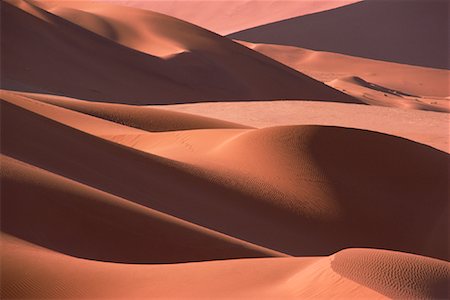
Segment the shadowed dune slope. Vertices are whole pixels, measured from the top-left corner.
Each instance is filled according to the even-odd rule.
[[[126,7],[102,4],[85,6],[82,2],[78,8],[59,6],[51,10],[81,25],[70,22],[37,6],[21,0],[1,1],[2,24],[1,28],[2,42],[1,47],[2,85],[5,89],[63,95],[81,99],[138,104],[159,104],[189,102],[253,99],[299,99],[337,101],[359,103],[359,101],[254,51],[218,35],[180,20],[153,12]]]
[[[444,69],[449,67],[448,57],[449,25],[448,20],[449,2],[444,0],[411,0],[401,1],[367,0],[327,11],[276,22],[245,30],[229,35],[230,38],[243,40],[251,42],[288,45],[338,53],[405,64]]]
[[[327,257],[246,259],[167,265],[143,265],[119,264],[96,262],[70,257],[41,248],[5,234],[1,234],[2,266],[2,298],[119,298],[164,298],[275,299],[322,298],[371,299],[401,298],[416,299],[444,299],[448,297],[446,286],[450,271],[448,262],[397,252],[368,249],[347,249]]]
[[[59,175],[161,212],[259,246],[292,255],[328,255],[346,247],[373,247],[399,250],[438,258],[447,259],[448,167],[449,155],[441,151],[403,139],[368,131],[326,126],[295,126],[260,129],[209,129],[151,133],[135,129],[116,135],[97,133],[92,129],[82,133],[83,125],[72,121],[79,113],[34,100],[9,97],[2,105],[2,154]],[[33,242],[45,246],[49,241],[36,233]],[[110,122],[90,116],[85,116],[99,122]]]
[[[1,231],[44,245],[48,248],[74,256],[104,261],[136,263],[167,263],[230,258],[275,256],[281,254],[246,243],[169,216],[67,179],[8,157],[2,157],[1,192],[2,202]]]

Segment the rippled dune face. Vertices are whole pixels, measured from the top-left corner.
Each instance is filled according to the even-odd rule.
[[[349,24],[366,32],[366,37],[388,40],[410,23],[409,32],[388,49],[392,58],[402,49],[405,59],[414,57],[416,49],[401,44],[414,32],[418,43],[426,43],[444,30],[439,22],[445,2],[321,1],[42,1],[9,0],[1,2],[1,171],[0,298],[37,299],[56,298],[255,299],[333,298],[351,299],[448,299],[448,182],[449,174],[448,69],[431,65],[424,66],[380,57],[387,53],[345,40]],[[318,49],[305,47],[314,37],[302,38],[305,29],[320,37],[324,28],[343,31],[339,38],[326,41],[336,48]],[[423,61],[438,61],[441,51],[421,47]],[[411,16],[438,20],[419,29],[410,24]],[[378,24],[389,24],[392,32],[380,37],[372,15],[378,16]],[[346,46],[351,50],[364,49],[373,56],[336,51]],[[289,38],[293,45],[258,39],[262,38]],[[348,17],[345,24],[339,22],[343,15]],[[425,32],[434,27],[433,36]]]

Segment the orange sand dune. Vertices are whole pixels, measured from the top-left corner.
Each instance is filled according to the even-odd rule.
[[[2,152],[6,155],[46,170],[176,217],[254,244],[291,255],[328,255],[345,247],[380,247],[447,259],[446,226],[448,155],[432,148],[399,138],[361,130],[334,127],[312,126],[277,127],[258,130],[250,129],[208,129],[150,133],[137,129],[117,134],[95,132],[94,121],[88,129],[73,121],[79,113],[33,100],[7,94],[2,105],[3,143]],[[111,122],[84,115],[96,122]],[[233,215],[233,225],[229,221],[229,215]],[[128,184],[119,184],[125,177]]]
[[[450,71],[446,70],[428,68],[361,58],[334,53],[309,50],[297,47],[266,44],[254,44],[246,42],[240,42],[248,47],[264,54],[316,79],[326,83],[359,99],[365,103],[397,107],[450,112],[449,90],[450,80]]]
[[[96,103],[91,101],[82,101],[64,97],[39,94],[21,93],[24,97],[34,99],[136,128],[155,132],[176,130],[226,128],[231,129],[258,127],[258,128],[285,125],[306,125],[310,124],[339,126],[363,129],[385,133],[405,138],[431,146],[445,152],[450,152],[449,143],[449,115],[440,113],[406,110],[379,107],[308,101],[277,101],[201,103],[193,104],[167,105],[162,109],[149,106],[131,106],[119,104]],[[94,127],[99,134],[120,136],[135,132],[126,127],[118,127],[113,123],[108,123],[107,130],[98,131],[105,126],[102,122]],[[92,130],[92,126],[86,126],[83,130]],[[83,118],[83,115],[77,115],[75,119]],[[89,120],[85,120],[82,124],[89,124]],[[201,117],[201,115],[217,118]]]
[[[359,101],[245,47],[213,33],[177,19],[148,11],[111,5],[94,4],[87,6],[82,3],[75,8],[56,7],[47,11],[22,0],[1,1],[2,27],[2,88],[24,91],[42,92],[75,97],[81,99],[117,102],[132,104],[154,104],[249,99],[300,99],[335,101],[359,103]],[[49,12],[56,13],[82,25],[75,24]]]
[[[366,1],[302,17],[298,16],[356,1],[254,1],[158,2],[128,1],[127,5],[167,12],[170,16],[143,9],[114,5],[125,1],[59,1],[1,0],[0,111],[0,298],[153,299],[386,299],[447,299],[450,273],[448,240],[449,152],[448,75],[448,62],[443,35],[446,3],[437,1]],[[252,44],[231,39],[173,17],[175,16],[223,33],[281,20],[236,34],[269,33],[269,37],[296,43],[300,40],[318,42],[320,47],[336,46],[333,51],[428,67],[421,67],[277,45]]]
[[[431,146],[445,152],[450,153],[449,141],[450,127],[448,114],[435,112],[382,107],[335,103],[295,101],[261,101],[257,102],[232,102],[168,105],[164,106],[165,110],[177,111],[216,118],[260,128],[273,126],[294,125],[328,125],[364,129],[388,134],[401,137]]]
[[[127,1],[119,0],[108,0],[107,2],[149,10],[169,15],[189,22],[223,35],[229,34],[234,32],[269,23],[316,12],[334,8],[358,1],[359,0],[338,0],[328,1],[304,0],[300,1],[268,0],[261,1],[257,0],[244,1],[240,0],[226,1],[221,0],[207,1],[200,1],[182,0],[184,1],[138,0]],[[46,3],[53,2],[46,0],[40,0]],[[73,0],[69,0],[68,2],[73,2]],[[97,2],[105,2],[101,0]]]
[[[405,0],[397,1],[375,0],[367,0],[330,10],[280,21],[245,30],[229,35],[230,38],[259,43],[277,44],[294,46],[355,56],[419,66],[443,69],[449,69],[448,44],[448,20],[449,2],[444,0]]]
[[[49,248],[78,257],[104,261],[139,263],[181,262],[227,258],[277,256],[281,254],[250,244],[175,218],[90,187],[7,157],[2,157],[2,231],[44,245]]]
[[[196,129],[229,128],[249,128],[248,126],[216,119],[186,113],[182,113],[145,106],[136,106],[120,104],[99,103],[90,101],[75,101],[71,98],[42,94],[22,93],[25,97],[42,101],[48,103],[63,107],[76,111],[108,120],[124,125],[149,131],[166,131]],[[114,130],[117,135],[120,131]]]
[[[352,76],[333,80],[327,84],[337,89],[344,91],[348,94],[353,96],[368,104],[396,107],[410,109],[416,109],[450,113],[450,103],[449,98],[422,97],[417,95],[407,94],[401,91],[388,88],[366,81],[359,77]]]
[[[363,249],[347,249],[327,257],[247,259],[166,265],[140,265],[105,263],[74,258],[44,249],[2,233],[1,240],[2,266],[2,298],[18,297],[23,298],[121,298],[170,298],[185,299],[190,298],[263,299],[334,298],[357,299],[384,299],[388,298],[417,299],[444,299],[448,296],[446,287],[450,272],[449,264],[442,261],[419,256],[390,251]]]

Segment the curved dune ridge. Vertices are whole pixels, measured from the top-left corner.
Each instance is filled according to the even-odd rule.
[[[356,99],[332,88],[254,51],[204,29],[171,17],[148,11],[111,5],[75,3],[45,9],[24,0],[1,1],[2,29],[2,86],[8,89],[70,96],[81,99],[136,104],[160,104],[186,102],[268,99],[299,99],[361,103]]]
[[[444,238],[447,232],[447,202],[448,154],[404,139],[362,130],[321,126],[294,126],[259,129],[209,129],[162,132],[149,132],[116,124],[117,129],[109,131],[100,130],[103,123],[109,121],[86,115],[82,124],[73,121],[81,118],[80,113],[6,92],[2,103],[3,154],[48,171],[172,216],[262,247],[291,255],[327,255],[346,247],[380,247],[447,259],[447,245]],[[11,231],[38,244],[54,248],[64,246],[64,241],[50,241],[36,231],[24,232],[12,224]],[[229,224],[229,215],[233,215],[233,224]],[[88,257],[93,253],[85,252],[83,256]],[[120,183],[127,177],[127,183]]]
[[[166,105],[163,109],[206,116],[259,128],[293,125],[307,125],[311,124],[355,128],[379,132],[405,138],[450,153],[449,140],[450,128],[449,117],[446,113],[418,110],[411,110],[388,107],[338,103],[307,101],[263,101],[253,102],[246,101],[242,102],[225,102]]]
[[[380,298],[398,295],[412,297],[444,295],[443,280],[448,277],[448,263],[440,260],[409,258],[408,254],[359,250],[334,253],[344,248],[359,247],[384,248],[447,260],[448,206],[447,202],[448,154],[404,139],[362,130],[322,126],[285,126],[262,129],[214,127],[208,128],[208,120],[178,113],[194,120],[162,132],[153,132],[167,126],[163,123],[145,128],[143,115],[123,105],[88,103],[74,99],[15,93],[4,91],[2,95],[2,232],[68,256],[18,245],[11,250],[2,241],[2,295],[21,297],[109,297],[151,296],[196,297],[325,297],[336,296]],[[156,266],[152,265],[133,266],[105,262],[140,263],[171,263],[240,258],[235,261]],[[291,256],[310,257],[246,261],[241,258]],[[181,280],[184,287],[170,292],[168,287]],[[167,111],[160,109],[149,111],[162,119]],[[407,277],[389,278],[392,272],[408,273]],[[144,288],[132,288],[147,281],[154,283]],[[101,107],[115,116],[102,117]],[[202,129],[191,130],[192,124],[202,125]],[[101,262],[75,260],[72,256]],[[331,255],[329,259],[313,257],[318,255]],[[115,124],[116,116],[127,116]],[[242,277],[228,276],[239,271]],[[124,279],[132,272],[134,280]],[[188,284],[183,274],[190,274]],[[380,265],[387,269],[376,271]],[[230,278],[218,281],[211,278]]]
[[[90,115],[94,116],[128,126],[154,132],[161,131],[170,131],[179,130],[217,128],[251,128],[247,126],[231,122],[186,113],[182,113],[150,107],[135,106],[120,104],[98,103],[90,101],[74,101],[70,98],[50,95],[23,93],[25,97],[31,98]]]
[[[398,252],[368,249],[348,249],[327,257],[252,259],[247,259],[168,265],[141,265],[102,263],[70,257],[41,248],[8,235],[2,234],[1,238],[2,262],[2,272],[10,276],[3,278],[1,294],[2,298],[18,297],[23,298],[60,298],[64,297],[81,298],[91,297],[138,298],[148,297],[157,298],[186,298],[199,297],[203,298],[264,299],[280,298],[285,299],[292,299],[300,297],[319,298],[332,298],[378,299],[395,298],[422,299],[424,298],[443,299],[447,297],[446,284],[450,270],[446,262]],[[56,273],[54,265],[58,266]]]
[[[355,2],[358,0],[346,0],[320,1],[308,0],[298,1],[268,0],[260,1],[256,0],[244,1],[225,1],[221,0],[207,1],[195,1],[185,0],[181,1],[139,0],[126,1],[118,0],[110,0],[107,2],[111,3],[144,9],[158,12],[182,19],[189,22],[210,30],[222,35],[230,34],[245,29],[273,22],[329,9]],[[45,0],[45,4],[50,1]]]
[[[73,181],[7,157],[2,157],[2,164],[2,206],[2,232],[9,232],[32,241],[45,232],[46,247],[76,256],[85,257],[97,260],[132,263],[137,262],[157,263],[166,262],[180,262],[228,258],[275,256],[283,255],[270,250],[247,243],[178,219]],[[119,239],[121,246],[117,245]]]
[[[1,0],[0,179],[0,298],[156,299],[448,299],[450,272],[448,240],[450,157],[448,111],[448,71],[288,46],[235,41],[207,29],[221,33],[266,24],[237,34],[278,34],[277,39],[287,38],[294,44],[307,32],[314,32],[302,41],[334,43],[355,55],[444,69],[438,38],[441,34],[444,2],[368,0],[341,7],[337,6],[358,1],[220,1],[128,1],[124,7],[121,0],[91,1]],[[350,24],[356,39],[346,42]],[[331,8],[335,9],[308,15],[304,14]],[[153,8],[170,16],[147,10]],[[432,35],[426,31],[439,27]],[[411,43],[411,32],[417,36]]]
[[[388,62],[351,56],[328,52],[310,50],[298,47],[268,44],[260,44],[238,41],[245,46],[262,53],[295,69],[355,97],[365,103],[386,106],[446,112],[450,111],[449,94],[450,96],[449,85],[450,71]]]
[[[229,37],[250,42],[286,45],[350,55],[411,65],[443,69],[449,69],[448,47],[449,35],[448,18],[449,2],[442,0],[409,0],[401,1],[367,0],[329,10],[276,22],[248,29],[227,36]]]

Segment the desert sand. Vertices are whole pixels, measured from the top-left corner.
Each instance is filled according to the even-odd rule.
[[[109,0],[106,2],[122,5],[153,11],[176,17],[212,31],[222,35],[226,35],[246,29],[282,20],[309,14],[342,6],[359,1],[360,0],[323,0],[319,1],[313,0],[294,1],[290,0],[267,0],[261,1],[257,0],[235,1],[213,0],[203,1],[181,0],[183,1],[139,0]],[[105,2],[104,0],[98,2]]]
[[[311,258],[276,258],[244,259],[210,262],[203,262],[167,265],[141,265],[105,263],[80,259],[60,254],[3,234],[1,248],[3,255],[2,269],[12,275],[3,282],[2,296],[37,297],[43,298],[56,297],[86,298],[91,297],[138,298],[146,297],[167,298],[191,298],[250,299],[295,299],[299,297],[320,298],[364,298],[376,299],[399,298],[438,298],[445,295],[446,282],[449,272],[448,265],[441,261],[397,252],[382,250],[356,249],[344,250],[331,256]],[[28,270],[26,275],[18,271],[19,267]],[[372,268],[381,264],[383,268]],[[52,267],[58,265],[58,272]]]
[[[262,55],[228,39],[196,26],[171,17],[148,11],[106,4],[87,4],[83,2],[72,3],[69,7],[51,6],[45,10],[36,5],[20,0],[2,1],[2,37],[9,42],[1,44],[3,77],[2,86],[8,89],[69,96],[89,100],[123,102],[134,104],[161,104],[187,102],[230,100],[271,99],[285,98],[351,102],[355,104],[358,100]],[[49,76],[41,76],[44,71]]]
[[[303,73],[355,97],[364,103],[385,106],[426,110],[444,112],[450,112],[450,71],[446,70],[415,66],[357,57],[322,51],[315,51],[297,47],[268,44],[255,44],[239,41],[246,46],[285,64]]]
[[[93,299],[100,298],[133,299],[330,299],[446,299],[450,269],[448,261],[448,203],[449,153],[448,86],[444,85],[448,71],[288,46],[234,41],[217,33],[250,27],[343,5],[309,1],[283,9],[274,2],[235,2],[226,9],[235,18],[249,15],[248,20],[234,24],[228,16],[211,19],[227,6],[225,1],[208,1],[202,14],[194,14],[197,3],[128,3],[145,8],[119,6],[115,1],[35,1],[10,0],[1,2],[1,170],[0,297],[34,299],[57,298]],[[376,100],[368,101],[362,94],[367,93]],[[410,94],[420,99],[413,106]],[[373,91],[390,94],[384,99]],[[438,104],[428,102],[428,98],[439,99]],[[355,4],[327,11],[335,12]],[[266,13],[273,6],[274,14]]]

